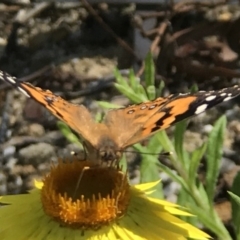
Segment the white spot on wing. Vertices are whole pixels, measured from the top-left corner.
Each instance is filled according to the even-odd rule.
[[[203,112],[207,109],[208,104],[203,104],[198,107],[197,108],[195,112],[195,114],[199,114]]]
[[[215,99],[216,97],[216,95],[211,95],[213,96],[209,96],[204,100],[208,101],[211,101]]]
[[[11,77],[7,76],[7,81],[13,84],[16,84],[16,79],[13,77]]]
[[[223,100],[224,102],[229,100],[233,98],[231,95],[227,97]]]
[[[30,96],[23,88],[19,87],[18,86],[18,90],[24,94],[25,96],[30,97]]]
[[[139,108],[142,110],[143,110],[147,108],[146,104],[145,106],[144,104],[143,106]]]
[[[156,104],[152,105],[149,107],[150,110],[155,108],[156,106]]]
[[[126,113],[129,114],[135,113],[134,112],[134,110],[130,110]]]
[[[223,92],[225,93],[221,93],[220,96],[223,97],[227,95],[227,93]]]

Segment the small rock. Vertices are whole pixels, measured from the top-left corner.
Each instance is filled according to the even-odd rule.
[[[231,131],[235,134],[233,135],[239,135],[240,133],[240,122],[238,120],[234,120],[230,122],[228,126],[229,131]]]
[[[65,146],[66,139],[60,131],[52,131],[47,133],[42,137],[42,141],[50,143],[53,145]]]
[[[21,129],[20,128],[18,133],[21,135],[24,135],[36,137],[40,137],[44,135],[45,134],[45,130],[44,130],[43,126],[37,123],[29,124],[28,122],[28,124],[24,126]]]
[[[213,127],[211,124],[208,124],[204,126],[203,129],[203,133],[208,134],[212,131]]]
[[[0,173],[0,195],[5,195],[7,192],[7,178],[5,174],[1,172]]]
[[[20,188],[18,187],[22,186],[23,182],[22,178],[19,176],[17,176],[15,180],[15,183],[16,187]]]
[[[189,131],[187,130],[184,135],[184,147],[188,152],[192,152],[196,149],[200,147],[203,143],[203,137],[200,133],[194,132]]]
[[[51,164],[46,163],[42,163],[38,165],[38,171],[44,174],[50,171],[51,165]]]
[[[12,157],[11,158],[7,160],[7,162],[4,167],[5,169],[10,171],[11,172],[12,172],[17,162],[17,159]]]
[[[34,123],[30,125],[29,128],[29,135],[32,136],[39,137],[44,135],[45,133],[45,131],[42,125],[35,123]]]
[[[171,180],[170,176],[166,173],[164,172],[160,172],[159,177],[160,175],[161,182],[166,183],[170,182]]]
[[[41,163],[45,162],[49,162],[56,158],[55,150],[53,146],[49,144],[45,143],[36,143],[38,144],[33,144],[27,147],[23,148],[19,151],[19,157],[20,161],[24,164],[29,164],[38,165]]]
[[[231,221],[232,217],[232,211],[231,202],[229,201],[223,201],[225,202],[217,203],[214,205],[214,208],[217,213],[217,214],[219,217],[223,222],[224,223],[229,223],[227,222]]]
[[[26,103],[24,107],[23,112],[24,117],[28,120],[30,120],[38,122],[44,122],[45,118],[46,118],[45,114],[47,110],[42,106],[38,103],[32,99],[27,99]]]
[[[67,145],[66,148],[61,148],[57,153],[57,155],[61,157],[61,158],[65,158],[70,159],[74,154],[72,153],[75,153],[80,156],[83,156],[83,160],[84,158],[84,150],[79,147],[81,146],[75,143],[71,143]]]
[[[16,147],[14,146],[10,146],[6,147],[3,151],[3,156],[6,158],[13,156],[16,151]]]
[[[15,175],[20,175],[24,177],[35,174],[37,170],[30,164],[28,165],[23,165],[25,166],[19,165],[15,165],[12,171],[12,174]]]
[[[9,180],[7,184],[8,192],[9,192],[13,194],[18,194],[22,186],[23,182],[23,180],[21,176],[19,175],[14,175],[13,177],[13,175],[9,177],[10,182]]]
[[[168,201],[176,203],[177,199],[177,196],[181,188],[180,184],[176,182],[171,182],[171,183],[167,185],[164,189],[164,193],[166,197],[167,196],[166,200],[168,200]]]
[[[236,176],[240,171],[240,166],[237,166],[236,164],[236,166],[227,172],[226,171],[223,175],[224,182],[225,181],[228,188],[231,188],[234,180]]]
[[[233,170],[236,166],[236,164],[231,160],[225,157],[223,157],[221,161],[220,172],[221,173],[225,173]]]

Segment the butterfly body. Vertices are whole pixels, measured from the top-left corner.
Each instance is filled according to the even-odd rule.
[[[177,94],[173,94],[166,97],[160,97],[154,100],[128,106],[124,108],[114,109],[108,111],[103,122],[99,123],[95,122],[86,106],[73,104],[54,94],[50,91],[35,87],[29,83],[17,81],[16,78],[0,70],[0,79],[9,83],[28,97],[32,98],[42,105],[58,118],[68,125],[82,137],[87,154],[87,158],[91,160],[97,160],[108,161],[119,160],[123,152],[127,147],[139,142],[161,130],[165,129],[174,124],[182,120],[201,113],[210,108],[222,102],[232,99],[240,94],[240,86],[235,86],[215,91],[200,91],[196,93]]]

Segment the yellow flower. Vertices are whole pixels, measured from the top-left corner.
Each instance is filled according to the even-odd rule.
[[[206,239],[210,238],[207,234],[174,216],[175,215],[191,216],[192,215],[179,209],[177,205],[165,201],[152,198],[148,196],[159,182],[155,182],[133,186],[129,186],[126,174],[121,171],[118,166],[99,166],[92,162],[86,161],[80,161],[76,159],[72,161],[59,161],[59,164],[53,167],[48,175],[44,178],[42,183],[36,183],[36,188],[28,194],[4,196],[0,199],[1,203],[6,205],[0,206],[0,239],[3,240],[62,240],[66,239],[71,240],[106,240],[131,239],[142,240],[146,239],[163,240],[180,240],[189,238],[198,239]]]

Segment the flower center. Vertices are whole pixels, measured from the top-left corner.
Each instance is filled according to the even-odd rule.
[[[44,185],[41,191],[41,197],[43,208],[46,214],[63,224],[71,227],[85,229],[91,228],[96,229],[111,222],[120,217],[125,213],[130,199],[130,186],[129,186],[126,174],[120,171],[118,166],[102,167],[89,161],[81,161],[77,159],[63,162],[61,159],[58,165],[52,167],[50,172],[43,180]]]

